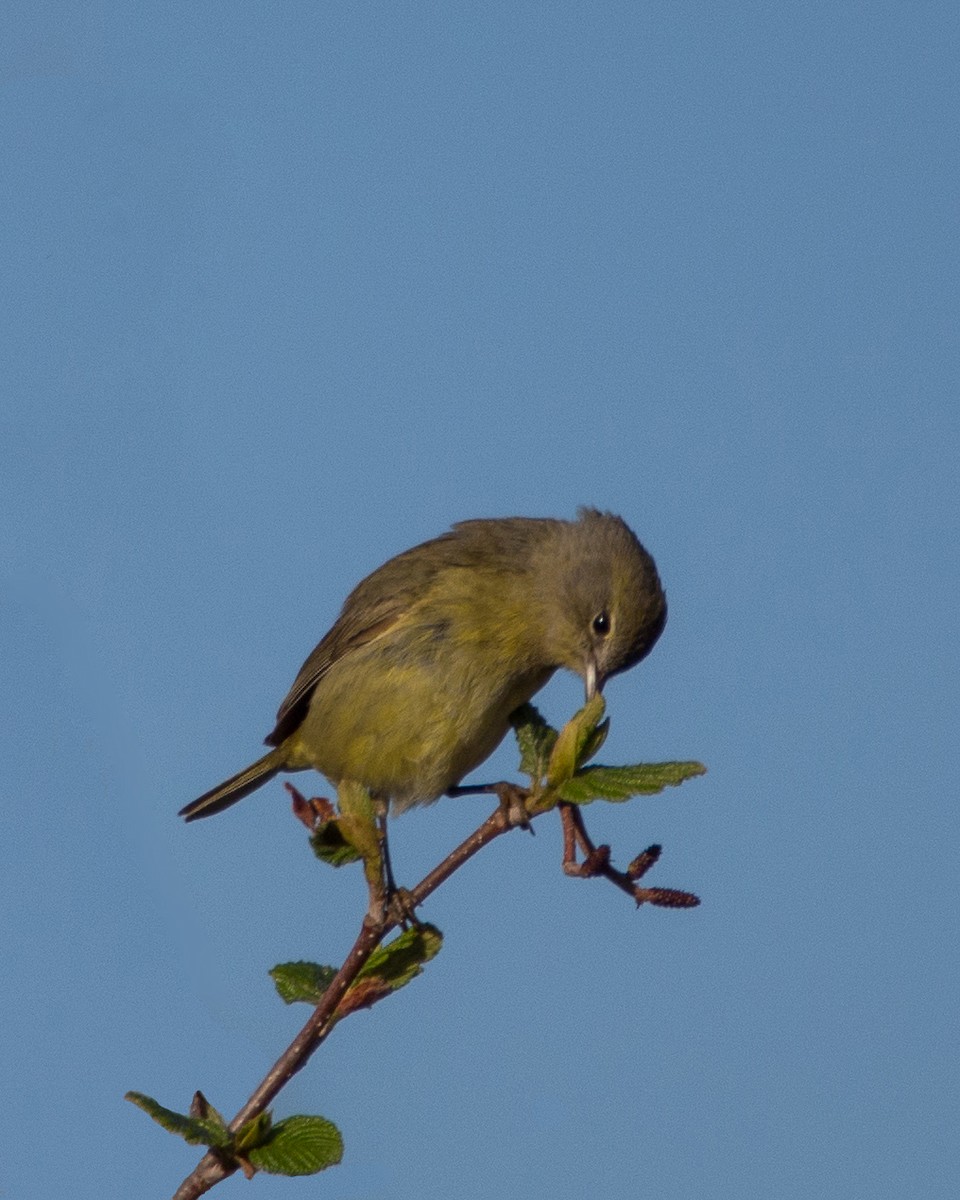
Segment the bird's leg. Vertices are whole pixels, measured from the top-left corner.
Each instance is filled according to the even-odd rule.
[[[369,893],[368,921],[375,925],[384,925],[391,917],[390,908],[392,896],[396,894],[387,858],[386,821],[387,799],[372,795],[364,785],[352,780],[341,780],[338,785],[339,826],[341,834],[361,859]]]
[[[520,827],[534,832],[525,803],[531,795],[530,790],[513,783],[503,781],[498,783],[482,785],[451,786],[445,794],[450,797],[458,797],[475,794],[492,794],[498,797],[500,807],[510,827]]]
[[[384,852],[386,845],[385,819],[381,820],[379,813],[373,824],[373,836],[361,851],[361,858],[369,895],[368,917],[376,925],[385,924],[387,917],[388,891]]]
[[[377,828],[379,847],[379,855],[382,873],[378,898],[386,915],[404,928],[411,924],[419,926],[420,922],[416,916],[414,902],[408,890],[397,886],[393,873],[388,840],[387,823],[389,800],[378,796],[375,801],[377,816]]]
[[[388,803],[385,799],[377,798],[376,803],[378,840],[382,869],[384,886],[387,895],[397,891],[395,880],[393,874],[389,851],[387,827]]]

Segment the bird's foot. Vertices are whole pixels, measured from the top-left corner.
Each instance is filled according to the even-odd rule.
[[[412,893],[407,888],[395,887],[387,895],[385,905],[386,917],[392,922],[405,929],[411,926],[419,928],[422,924],[416,914],[416,902]]]
[[[506,820],[510,827],[517,827],[534,832],[527,806],[527,801],[530,796],[530,790],[509,782],[502,782],[491,786],[491,790],[497,795],[501,810],[504,814]]]
[[[446,795],[452,797],[482,794],[493,794],[498,797],[500,808],[508,828],[519,827],[533,831],[527,803],[531,795],[530,790],[514,783],[504,781],[499,783],[478,785],[454,785],[447,790]]]

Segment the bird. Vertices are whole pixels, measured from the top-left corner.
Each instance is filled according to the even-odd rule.
[[[588,700],[613,676],[632,667],[647,655],[664,629],[668,608],[654,560],[620,516],[581,507],[575,520],[531,517],[484,518],[459,522],[446,532],[393,557],[361,581],[348,596],[334,624],[303,663],[265,741],[270,749],[253,763],[180,810],[188,822],[223,811],[280,773],[316,769],[336,787],[357,783],[393,814],[458,791],[460,782],[492,753],[509,729],[511,714],[539,691],[559,668],[581,676]]]

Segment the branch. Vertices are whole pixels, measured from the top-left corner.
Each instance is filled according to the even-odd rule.
[[[561,801],[558,806],[562,823],[564,839],[563,870],[567,875],[580,878],[604,877],[633,898],[638,907],[644,903],[651,903],[660,907],[685,908],[698,906],[700,902],[698,897],[691,893],[670,888],[638,886],[637,881],[659,860],[662,848],[658,845],[651,845],[632,860],[625,872],[618,871],[610,862],[611,850],[610,845],[595,846],[587,833],[581,811],[577,805]],[[577,848],[584,856],[582,863],[575,860]]]
[[[364,919],[354,945],[317,1006],[301,1030],[271,1068],[229,1125],[230,1132],[236,1132],[247,1122],[260,1115],[295,1074],[303,1068],[328,1035],[337,1019],[339,1005],[366,962],[385,936],[401,922],[389,916],[378,922],[368,916]],[[414,888],[408,894],[413,906],[418,906],[458,869],[486,845],[520,823],[506,807],[500,806]],[[237,1166],[224,1160],[213,1150],[209,1150],[173,1195],[173,1200],[195,1200],[237,1170]]]

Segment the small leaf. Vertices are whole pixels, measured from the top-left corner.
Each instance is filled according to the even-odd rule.
[[[443,936],[439,929],[429,924],[423,924],[404,931],[390,943],[374,951],[358,975],[358,980],[368,977],[376,976],[391,984],[395,989],[403,986],[421,972],[422,965],[436,956],[442,946]]]
[[[392,993],[394,989],[390,984],[377,977],[356,980],[347,992],[338,1006],[335,1015],[335,1020],[340,1020],[349,1015],[364,1008],[369,1008]]]
[[[519,769],[536,783],[543,779],[546,775],[551,754],[557,741],[558,731],[548,724],[537,709],[532,704],[526,703],[515,710],[510,717],[521,756]]]
[[[615,802],[623,801],[637,795],[647,795],[659,793],[669,786],[676,786],[688,779],[706,773],[706,768],[698,762],[667,762],[661,763],[614,767],[596,765],[583,768],[572,777],[559,784],[558,791],[562,799],[579,805],[599,799]]]
[[[194,1095],[189,1112],[190,1118],[197,1118],[204,1121],[210,1121],[221,1126],[225,1129],[227,1128],[226,1122],[222,1115],[212,1106],[202,1092],[198,1090]]]
[[[125,1094],[125,1098],[140,1108],[165,1129],[182,1137],[188,1144],[224,1148],[230,1147],[232,1140],[231,1135],[221,1122],[187,1116],[166,1108],[150,1097],[140,1093],[131,1091]]]
[[[435,926],[422,925],[404,931],[390,943],[374,951],[337,1008],[338,1019],[362,1007],[368,1007],[388,994],[401,988],[422,972],[422,965],[434,957],[442,947],[442,934]]]
[[[339,818],[333,819],[319,823],[310,839],[311,847],[318,858],[332,866],[339,867],[359,860],[361,856],[358,850],[347,840],[340,826]]]
[[[608,717],[599,723],[585,742],[579,755],[579,761],[581,765],[589,761],[602,748],[610,728],[610,721]]]
[[[270,1111],[266,1110],[250,1120],[239,1129],[234,1138],[234,1148],[237,1153],[249,1158],[249,1151],[263,1144],[267,1141],[272,1130],[272,1117]]]
[[[302,1002],[317,1005],[336,973],[336,968],[305,961],[297,961],[278,964],[268,971],[279,995],[287,1004]]]
[[[272,1127],[263,1142],[247,1151],[245,1157],[258,1169],[269,1173],[290,1176],[298,1176],[314,1174],[341,1161],[343,1153],[343,1142],[339,1130],[328,1120],[315,1116],[296,1115],[277,1122]]]
[[[335,817],[335,808],[329,799],[322,797],[306,798],[290,781],[285,781],[284,786],[290,795],[292,813],[311,833],[315,832],[320,824]]]
[[[605,710],[605,704],[601,693],[596,693],[571,719],[562,729],[550,757],[547,774],[548,785],[557,787],[569,780],[588,757],[592,746],[596,748],[606,735],[606,728],[599,734],[598,729]]]

